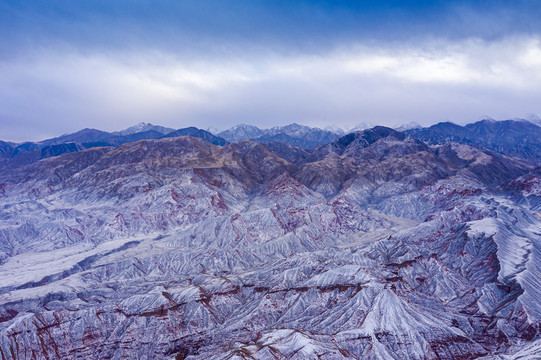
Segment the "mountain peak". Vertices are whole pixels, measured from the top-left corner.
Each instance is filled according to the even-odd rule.
[[[346,133],[346,130],[343,128],[339,126],[335,125],[328,125],[323,128],[324,131],[328,131],[342,136],[343,135]]]
[[[422,126],[415,122],[411,122],[404,124],[394,129],[398,131],[403,131],[407,130],[416,129],[422,128]]]
[[[174,129],[156,125],[149,123],[143,122],[139,122],[139,123],[126,129],[118,131],[111,133],[114,135],[129,135],[153,130],[165,135],[175,130]]]
[[[189,126],[191,127],[184,128],[169,132],[165,137],[169,137],[190,136],[200,138],[212,144],[222,146],[229,142],[223,138],[219,136],[214,135],[207,131],[197,128],[193,126]]]
[[[264,135],[264,132],[256,126],[244,124],[239,124],[217,134],[219,136],[232,143],[242,141],[242,140],[253,139]]]
[[[394,136],[401,140],[405,138],[404,134],[393,129],[382,126],[376,126],[372,128],[349,133],[339,138],[330,144],[330,148],[334,150],[331,151],[341,155],[345,150],[353,144],[356,144],[361,147],[369,146],[378,140],[390,136]]]
[[[360,122],[349,130],[349,132],[361,131],[364,130],[372,128],[376,126],[377,125],[370,122]]]

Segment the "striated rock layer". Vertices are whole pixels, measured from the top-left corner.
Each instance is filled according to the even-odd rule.
[[[113,148],[94,148],[46,159],[0,176],[0,359],[478,359],[535,359],[541,354],[541,234],[539,170],[521,161],[453,143],[434,147],[388,128],[378,127],[346,136],[310,151],[283,144],[263,144],[247,141],[221,147],[188,136],[140,141]]]

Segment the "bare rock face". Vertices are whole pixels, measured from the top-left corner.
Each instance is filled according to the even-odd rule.
[[[541,353],[541,235],[539,171],[522,162],[457,144],[432,147],[390,129],[377,128],[348,135],[311,152],[290,146],[242,142],[221,147],[190,136],[141,141],[112,148],[94,148],[46,159],[0,176],[0,359],[401,359],[533,359]]]

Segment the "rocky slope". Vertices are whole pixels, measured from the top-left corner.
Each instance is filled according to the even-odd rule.
[[[539,214],[539,170],[526,163],[460,144],[432,146],[388,128],[380,127],[348,135],[311,151],[289,145],[261,144],[248,140],[222,147],[188,136],[131,142],[114,148],[93,148],[42,160],[0,175],[0,355],[2,359],[367,359],[532,359],[540,355],[541,297],[541,220]]]

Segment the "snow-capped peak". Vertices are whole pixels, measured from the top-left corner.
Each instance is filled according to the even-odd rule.
[[[165,135],[166,134],[171,132],[175,130],[175,129],[165,127],[151,124],[152,123],[141,122],[124,130],[123,130],[111,133],[114,135],[128,135],[147,131],[151,131],[151,130],[159,132]]]
[[[415,122],[408,122],[410,123],[403,124],[395,129],[395,130],[400,131],[404,131],[413,129],[417,129],[422,128],[422,126]]]
[[[376,126],[377,125],[370,122],[361,122],[359,123],[349,130],[349,132],[361,131],[364,130],[372,128]]]
[[[324,127],[323,130],[327,131],[340,135],[344,135],[346,132],[347,131],[343,128],[339,126],[335,125],[328,125]]]

